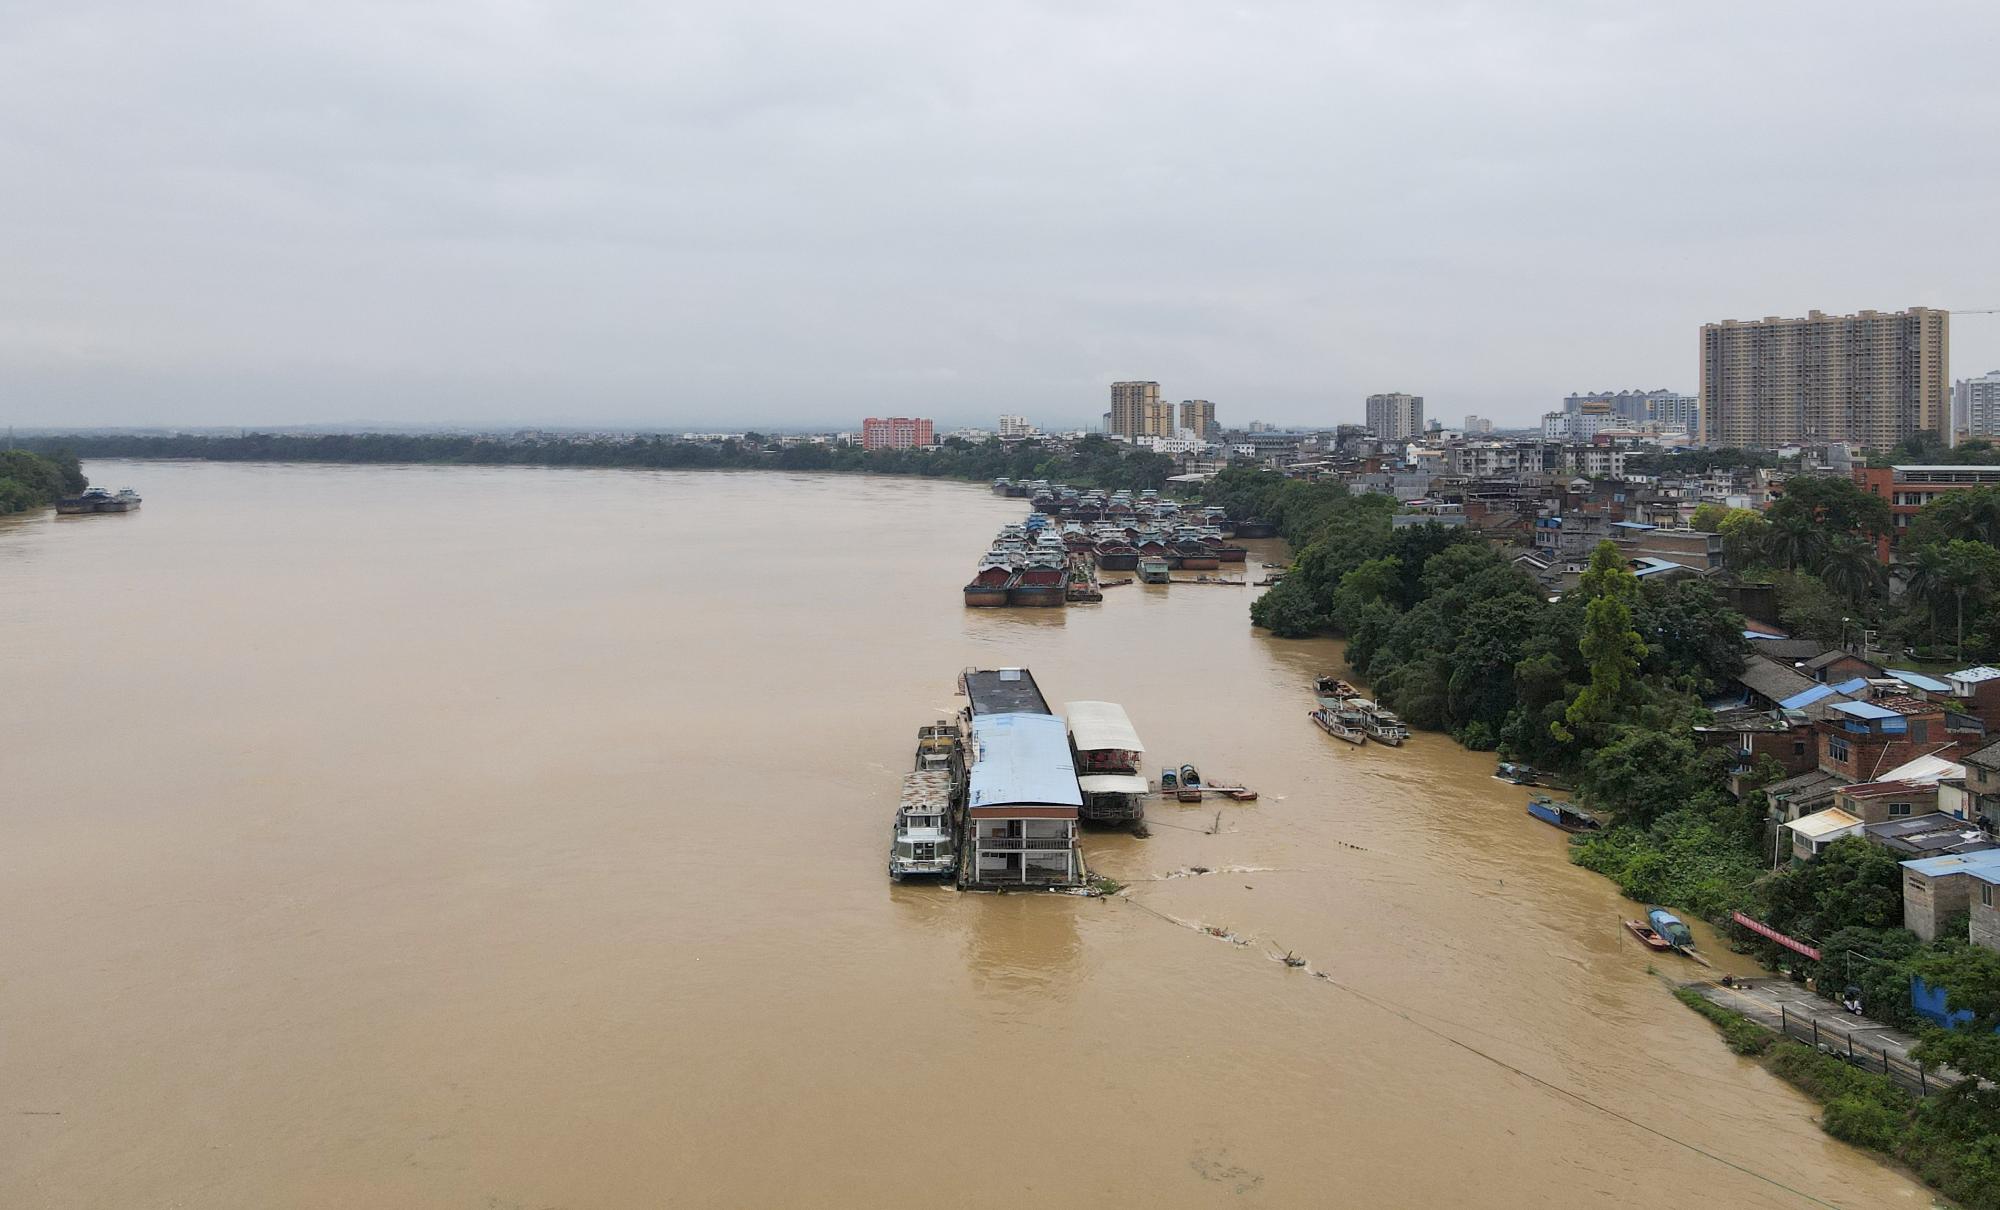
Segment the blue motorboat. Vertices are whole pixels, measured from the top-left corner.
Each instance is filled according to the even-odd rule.
[[[1661,908],[1651,908],[1648,913],[1648,920],[1653,930],[1670,945],[1676,948],[1692,948],[1694,941],[1691,931],[1687,925],[1674,915]]]
[[[1554,800],[1547,796],[1538,794],[1531,797],[1526,810],[1531,816],[1571,833],[1580,833],[1599,829],[1602,825],[1597,818],[1565,801]]]

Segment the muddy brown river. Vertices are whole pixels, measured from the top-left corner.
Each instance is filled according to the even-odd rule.
[[[1634,905],[1563,860],[1564,836],[1524,815],[1524,790],[1491,779],[1493,759],[1424,733],[1402,750],[1346,747],[1310,726],[1311,674],[1338,668],[1334,643],[1266,639],[1246,624],[1251,587],[1126,587],[1068,611],[964,610],[957,594],[993,530],[1026,507],[963,484],[752,474],[94,463],[93,479],[146,494],[136,515],[0,521],[0,1207],[727,1207],[1926,1206],[1922,1187],[1821,1134],[1809,1102],[1727,1050],[1666,988],[1696,968],[1646,953],[1617,923]],[[1051,699],[1123,702],[1157,763],[1187,761],[1263,792],[1256,804],[1155,805],[1151,838],[1089,834],[1088,862],[1133,887],[1122,899],[971,895],[886,880],[889,819],[918,725],[952,710],[959,667],[1027,664]]]

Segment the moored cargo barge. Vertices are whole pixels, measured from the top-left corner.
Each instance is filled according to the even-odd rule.
[[[1010,568],[1003,565],[987,565],[963,588],[964,604],[970,607],[989,607],[1004,606],[1008,604],[1009,590],[1016,573]]]
[[[1038,607],[1063,607],[1066,597],[1066,573],[1063,566],[1044,563],[1031,563],[1010,582],[1006,590],[1007,604],[1015,606]]]
[[[1048,704],[1030,671],[1024,668],[978,669],[968,667],[959,674],[957,690],[968,699],[967,714],[975,718],[987,714],[1028,713],[1051,714]]]

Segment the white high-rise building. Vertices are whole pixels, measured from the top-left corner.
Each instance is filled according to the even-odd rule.
[[[1990,440],[2000,437],[2000,371],[1993,371],[1979,377],[1961,380],[1954,385],[1954,402],[1957,406],[1962,399],[1962,409],[1955,406],[1954,410],[1960,412],[1960,427],[1967,436]]]
[[[1494,424],[1492,420],[1474,415],[1467,415],[1464,422],[1464,431],[1467,436],[1480,435],[1490,435],[1494,429]]]
[[[1034,434],[1035,428],[1024,416],[1003,414],[998,417],[998,434],[1003,438],[1025,437]]]

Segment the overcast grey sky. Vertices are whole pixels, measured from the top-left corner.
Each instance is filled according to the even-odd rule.
[[[0,422],[47,425],[387,422],[851,425],[870,412],[978,422],[1014,410],[1049,424],[1093,421],[1114,378],[1157,378],[1170,398],[1213,398],[1224,422],[1357,420],[1368,391],[1420,391],[1449,423],[1469,412],[1525,423],[1573,390],[1696,385],[1696,327],[1705,320],[1922,305],[2000,307],[2000,3],[1710,3],[1118,0],[607,2],[0,1]],[[2000,369],[2000,315],[1954,319],[1954,375]]]

